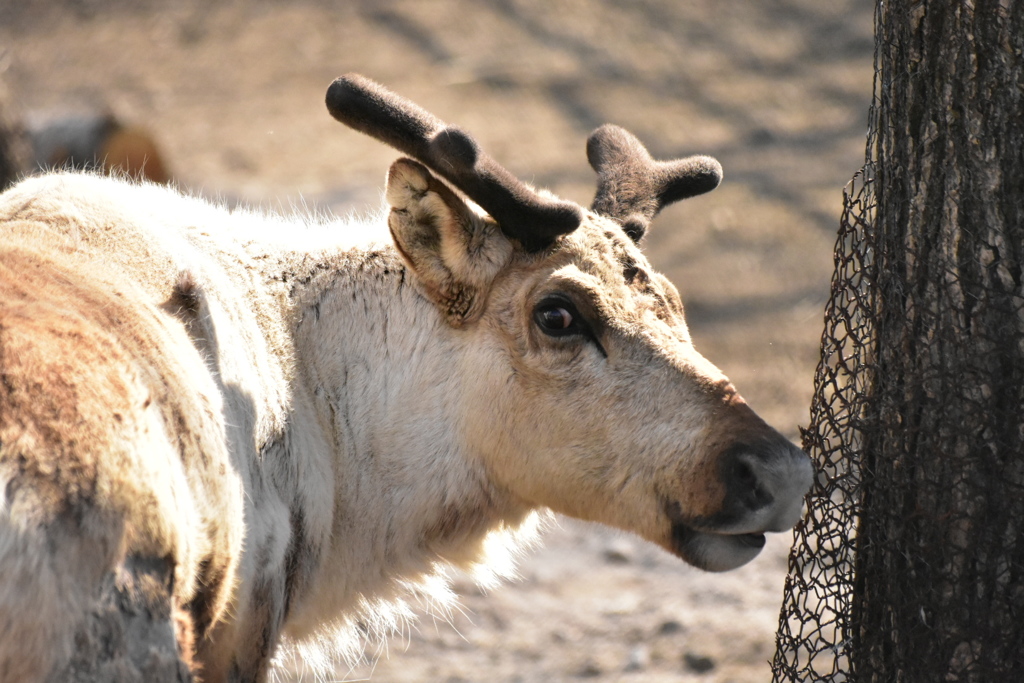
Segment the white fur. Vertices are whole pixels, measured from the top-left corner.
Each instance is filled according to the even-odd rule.
[[[197,391],[194,406],[202,438],[222,445],[226,465],[221,476],[191,451],[156,474],[111,484],[111,488],[164,487],[170,499],[165,529],[151,531],[176,559],[174,604],[184,605],[203,589],[195,577],[204,558],[221,557],[227,568],[226,602],[197,652],[205,681],[264,678],[270,655],[279,664],[295,656],[319,677],[359,650],[359,634],[401,633],[418,599],[443,614],[453,603],[444,567],[461,566],[488,582],[511,574],[516,550],[532,542],[538,512],[550,508],[634,531],[676,552],[665,502],[677,500],[688,517],[710,520],[724,494],[715,462],[724,432],[769,433],[717,370],[693,350],[681,318],[621,281],[621,266],[605,243],[647,262],[612,222],[593,216],[552,255],[521,254],[487,218],[398,165],[388,192],[392,215],[341,221],[226,210],[166,188],[86,175],[58,174],[27,180],[0,198],[0,234],[8,244],[25,245],[82,274],[83,287],[116,289],[123,281],[140,314],[159,320],[139,335],[157,335],[175,360],[167,372]],[[556,285],[587,293],[609,321],[609,359],[587,344],[548,339],[530,326],[537,294]],[[768,517],[785,526],[810,474],[807,466],[786,454],[770,476],[785,512]],[[19,523],[0,495],[0,574],[46,551],[28,548],[14,530]],[[41,596],[18,599],[44,624],[32,632],[56,642],[71,636],[54,622],[61,611],[87,609]],[[0,668],[23,660],[40,670],[60,665],[64,650],[26,656],[0,644]],[[753,555],[737,551],[726,539],[707,563],[712,569],[735,566]],[[409,231],[436,227],[442,232],[437,253],[422,252]],[[177,443],[166,419],[156,419],[151,438]],[[444,308],[452,290],[473,298],[470,306]],[[304,577],[287,600],[288,582],[297,561]],[[395,238],[410,239],[401,260],[388,235],[388,219]],[[0,613],[0,635],[22,618]],[[0,585],[0,611],[16,589]],[[251,649],[263,637],[271,638],[266,652]],[[23,584],[32,570],[13,569]],[[0,458],[0,479],[13,472]],[[128,538],[117,557],[136,548]]]

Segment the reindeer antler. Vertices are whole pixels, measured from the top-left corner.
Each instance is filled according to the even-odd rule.
[[[621,127],[607,124],[593,131],[587,142],[587,159],[598,175],[598,189],[591,206],[593,211],[616,220],[635,241],[640,241],[653,217],[668,204],[713,190],[722,180],[722,167],[716,159],[705,156],[694,156],[671,161],[655,161],[636,137]]]
[[[506,235],[516,239],[529,251],[545,249],[556,237],[576,230],[582,219],[581,209],[573,203],[545,197],[528,187],[481,150],[471,136],[456,127],[450,126],[412,102],[401,97],[373,81],[357,74],[348,74],[335,80],[328,89],[326,99],[328,110],[335,119],[419,160],[457,187],[492,216]]]

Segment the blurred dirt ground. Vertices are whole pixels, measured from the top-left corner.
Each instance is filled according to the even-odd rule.
[[[473,133],[487,151],[521,177],[586,205],[595,185],[583,150],[587,134],[603,122],[615,122],[635,132],[658,158],[702,152],[720,158],[726,179],[717,191],[668,209],[657,219],[645,251],[681,289],[698,349],[728,373],[755,409],[793,439],[807,415],[842,188],[862,162],[872,73],[871,3],[848,0],[269,0],[0,0],[0,78],[24,112],[108,109],[125,121],[146,126],[161,145],[176,182],[196,192],[285,211],[306,207],[362,212],[377,210],[384,173],[396,153],[333,122],[323,106],[324,91],[334,77],[350,70],[365,73]],[[640,540],[564,519],[521,564],[523,580],[483,594],[466,581],[457,581],[464,608],[447,622],[426,616],[389,644],[389,656],[336,674],[342,680],[441,681],[768,681],[789,538],[782,534],[750,565],[729,575],[702,575]]]

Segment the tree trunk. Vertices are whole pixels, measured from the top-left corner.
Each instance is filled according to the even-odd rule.
[[[865,169],[847,199],[835,252],[835,269],[805,446],[819,464],[819,480],[809,499],[808,514],[796,531],[773,668],[775,681],[908,683],[1024,681],[1024,3],[1020,0],[886,0],[876,8],[876,76]]]
[[[895,1],[880,5],[876,39],[879,51],[875,132],[877,374],[871,403],[875,427],[864,443],[864,483],[853,606],[854,670],[863,681],[1024,681],[1024,211],[1024,2]]]

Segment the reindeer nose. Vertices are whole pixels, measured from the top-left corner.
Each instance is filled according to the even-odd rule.
[[[813,469],[807,455],[779,435],[777,438],[733,445],[724,455],[720,470],[726,488],[726,498],[723,502],[723,517],[734,522],[728,526],[755,531],[783,531],[792,527],[800,519],[803,497],[812,484]]]
[[[763,467],[760,457],[750,452],[748,448],[742,446],[742,450],[731,457],[731,462],[727,467],[730,471],[728,486],[735,501],[747,511],[756,511],[771,504],[775,498],[772,492],[765,487],[763,477],[760,473]]]

